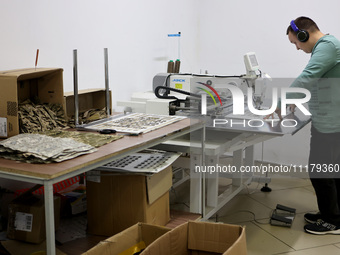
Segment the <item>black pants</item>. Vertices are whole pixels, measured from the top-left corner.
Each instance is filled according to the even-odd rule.
[[[340,133],[320,133],[312,126],[311,131],[310,151],[309,160],[309,175],[317,197],[317,202],[322,219],[327,222],[340,226]]]

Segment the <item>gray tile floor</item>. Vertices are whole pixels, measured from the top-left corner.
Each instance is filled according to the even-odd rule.
[[[305,233],[303,229],[305,222],[303,216],[305,212],[317,212],[316,198],[309,179],[304,179],[293,177],[272,176],[269,185],[272,191],[267,193],[261,191],[263,184],[252,183],[228,203],[218,212],[217,216],[208,220],[241,225],[246,227],[247,248],[249,255],[283,254],[296,255],[309,254],[307,255],[322,254],[332,255],[340,254],[340,235],[327,235],[321,236]],[[273,226],[269,224],[270,215],[277,204],[281,204],[291,207],[296,208],[296,216],[291,227]],[[180,199],[181,195],[178,191],[176,197]],[[188,200],[182,200],[182,202],[188,205]]]

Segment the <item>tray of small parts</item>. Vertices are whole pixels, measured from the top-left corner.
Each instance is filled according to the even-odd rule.
[[[129,114],[114,116],[101,120],[92,122],[92,123],[79,126],[83,129],[88,129],[92,131],[97,130],[97,131],[106,130],[115,130],[116,132],[120,132],[134,134],[139,134],[149,132],[153,130],[157,129],[186,118],[182,116],[176,116],[160,115],[141,113],[131,113]]]
[[[172,164],[182,153],[176,152],[171,152],[156,150],[148,149],[137,153],[133,153],[127,156],[117,160],[115,160],[103,166],[96,168],[96,170],[117,172],[134,173],[146,173],[144,174],[153,173],[157,173],[161,171]]]

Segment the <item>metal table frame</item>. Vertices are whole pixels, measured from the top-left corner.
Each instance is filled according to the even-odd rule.
[[[310,122],[310,118],[299,114],[289,114],[287,117],[294,120],[299,124],[294,128],[283,128],[278,125],[273,127],[267,122],[263,127],[255,128],[240,127],[235,128],[227,124],[216,127],[212,125],[213,118],[205,116],[206,129],[204,136],[204,145],[200,145],[202,141],[194,137],[182,137],[159,145],[155,148],[165,150],[186,152],[191,154],[190,169],[190,212],[197,213],[201,213],[204,219],[208,219],[216,213],[228,202],[236,195],[243,190],[244,186],[252,182],[255,177],[253,174],[244,175],[240,172],[231,174],[215,173],[207,175],[206,173],[193,171],[197,165],[206,166],[215,166],[219,161],[220,155],[229,152],[233,152],[233,164],[238,170],[242,165],[251,167],[254,163],[254,145],[276,137],[281,137],[286,134],[294,134]],[[219,176],[224,176],[232,179],[232,188],[218,195],[218,183]],[[242,155],[245,150],[245,157]]]
[[[112,142],[115,143],[118,141],[126,139],[131,142],[132,140],[132,144],[129,148],[113,153],[108,152],[107,156],[93,163],[88,162],[69,172],[62,173],[58,176],[49,178],[43,177],[31,176],[27,174],[22,174],[9,171],[7,166],[5,164],[8,160],[0,160],[0,178],[8,179],[27,182],[44,185],[45,214],[46,230],[46,235],[47,255],[56,255],[55,236],[54,215],[53,192],[53,184],[61,181],[81,174],[106,164],[112,161],[126,156],[132,153],[155,146],[160,143],[166,142],[168,140],[177,138],[190,132],[204,128],[204,123],[201,121],[192,121],[187,118],[185,124],[179,126],[178,122],[151,132],[149,133],[153,133],[157,132],[157,137],[152,139],[145,139],[145,141],[137,145],[133,145],[133,139],[139,137],[123,137],[122,139]],[[48,173],[50,165],[46,165],[46,173]],[[25,163],[18,163],[18,165],[22,164],[31,165]],[[142,135],[147,137],[150,135],[146,134]],[[71,159],[72,161],[77,159]],[[92,154],[98,153],[96,152]]]
[[[205,132],[203,140],[199,141],[188,136],[183,136],[176,139],[170,140],[162,144],[156,146],[155,148],[163,150],[178,151],[190,153],[191,157],[190,164],[190,212],[202,214],[202,219],[208,219],[212,216],[243,189],[245,184],[249,184],[255,176],[251,175],[244,177],[241,173],[227,174],[219,173],[207,174],[203,172],[194,172],[195,166],[200,165],[204,167],[215,166],[219,161],[219,157],[224,153],[229,152],[233,152],[234,164],[238,170],[241,165],[246,165],[251,166],[254,162],[254,145],[278,136],[276,135],[249,133],[242,133],[212,130],[208,128]],[[218,195],[218,178],[223,176],[232,179],[232,189]],[[243,151],[245,151],[245,161],[243,158]],[[204,140],[204,147],[200,144]]]

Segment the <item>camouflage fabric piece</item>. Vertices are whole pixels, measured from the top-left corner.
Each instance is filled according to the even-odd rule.
[[[91,153],[97,150],[93,147],[87,144],[81,143],[69,138],[57,138],[44,135],[36,134],[20,134],[15,136],[11,137],[0,142],[0,156],[5,158],[23,161],[31,163],[43,163],[60,162],[69,159],[74,158],[80,155]]]
[[[20,104],[19,105],[18,117],[19,121],[19,133],[30,133],[49,130],[52,130],[56,128],[63,128],[67,127],[67,124],[64,112],[62,106],[57,104],[35,104],[30,101],[31,100],[27,100]]]
[[[76,141],[84,143],[92,146],[96,148],[119,139],[123,137],[122,135],[109,135],[96,133],[77,131],[54,130],[53,130],[49,131],[41,132],[38,133],[40,134],[47,135],[49,136],[63,138],[70,138]]]
[[[91,109],[79,114],[79,115],[78,119],[80,124],[87,124],[94,121],[102,119],[107,118],[107,116],[105,108],[101,109]],[[75,123],[74,116],[72,116],[72,118],[68,121],[68,125],[71,127],[75,127]]]

